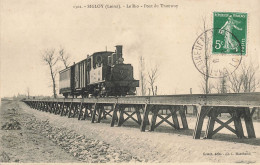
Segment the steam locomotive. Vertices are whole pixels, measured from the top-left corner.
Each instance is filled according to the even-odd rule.
[[[75,97],[80,96],[84,97],[95,96],[105,97],[110,96],[118,96],[135,95],[136,89],[139,85],[139,81],[134,79],[133,74],[133,68],[131,64],[124,64],[124,60],[122,56],[122,45],[117,45],[115,52],[109,51],[96,52],[89,56],[85,59],[77,63],[75,63],[71,66],[59,72],[59,93],[63,95],[66,99],[69,96]]]

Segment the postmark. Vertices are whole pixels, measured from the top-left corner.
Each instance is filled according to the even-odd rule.
[[[213,15],[213,28],[216,29],[220,29],[217,31],[212,31],[214,32],[213,37],[213,42],[212,53],[215,54],[224,54],[241,55],[246,55],[247,47],[247,13],[229,12],[214,12]],[[242,52],[239,52],[239,46],[236,40],[239,40],[241,47]],[[235,35],[236,39],[234,37]]]
[[[212,28],[214,29],[209,29],[204,32],[200,35],[198,37],[194,43],[192,49],[192,56],[193,62],[198,71],[204,75],[212,78],[216,78],[225,77],[232,73],[237,69],[241,62],[242,58],[242,47],[240,42],[238,38],[232,33],[224,29],[218,28]],[[233,44],[236,44],[237,46],[235,55],[227,55],[228,53],[224,49],[216,54],[213,50],[218,44],[214,41],[214,35],[221,35],[220,30],[224,33],[225,33],[231,36],[233,40],[232,39]]]

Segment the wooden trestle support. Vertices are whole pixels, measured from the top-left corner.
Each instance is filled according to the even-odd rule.
[[[221,130],[221,129],[226,128],[235,134],[239,138],[243,138],[245,137],[241,120],[241,118],[244,118],[247,132],[248,136],[248,138],[256,138],[255,132],[254,129],[252,117],[254,112],[256,108],[240,107],[218,107],[196,106],[197,110],[197,119],[195,129],[193,134],[193,138],[195,139],[199,139],[201,135],[202,129],[203,124],[205,117],[208,117],[208,122],[207,127],[204,138],[206,138],[211,139],[213,135],[214,135]],[[221,113],[226,113],[230,114],[230,118],[225,122],[224,122],[217,118]],[[216,122],[221,125],[218,128],[214,129],[215,124]],[[234,127],[236,128],[232,128],[232,127],[228,125],[233,122],[234,122]]]
[[[146,130],[146,126],[150,125],[149,131],[153,131],[160,125],[165,122],[171,126],[176,129],[180,129],[180,124],[179,124],[177,112],[179,112],[180,117],[182,122],[183,129],[188,129],[188,125],[185,113],[186,106],[152,105],[148,104],[143,105],[139,104],[135,105],[127,104],[108,104],[88,103],[58,102],[38,101],[33,102],[26,102],[31,108],[36,109],[47,112],[53,113],[56,115],[64,116],[68,116],[68,118],[72,118],[76,117],[80,120],[84,120],[88,117],[92,118],[91,119],[91,123],[100,123],[102,119],[106,119],[107,115],[111,117],[111,122],[110,124],[112,128],[117,121],[117,126],[122,126],[127,120],[131,119],[135,122],[140,126],[140,130],[144,132]],[[161,110],[169,110],[170,114],[166,115],[165,117],[158,112]],[[150,112],[152,114],[151,123],[149,120],[149,116]],[[132,108],[130,109],[134,111],[129,112],[128,113],[127,108]],[[157,118],[162,120],[156,123]],[[167,120],[172,117],[172,121]],[[143,112],[143,115],[140,113]],[[136,118],[133,116],[136,115]]]
[[[114,101],[103,102],[87,101],[82,99],[78,99],[73,101],[69,101],[65,99],[49,100],[50,101],[42,100],[25,100],[24,102],[32,108],[62,116],[68,116],[68,118],[78,118],[78,120],[85,120],[90,117],[91,123],[100,123],[101,121],[109,116],[111,120],[110,125],[112,128],[115,124],[118,126],[122,126],[129,118],[139,125],[142,132],[146,131],[146,126],[150,124],[149,131],[153,131],[163,123],[166,123],[175,129],[179,130],[182,129],[189,129],[189,128],[185,112],[187,107],[181,100],[180,102],[184,104],[176,105],[158,104],[153,104],[152,98],[150,102],[143,100],[140,104],[136,99],[130,101],[134,103],[124,102],[112,102]],[[258,101],[252,103],[257,106],[251,107],[248,101],[246,106],[229,106],[221,105],[219,100],[216,102],[220,105],[209,105],[202,103],[203,99],[193,101],[192,98],[188,98],[186,102],[199,102],[200,104],[191,103],[197,113],[196,125],[193,134],[193,139],[200,139],[202,131],[203,122],[206,117],[208,118],[207,126],[204,137],[209,139],[223,128],[226,128],[235,134],[239,138],[244,138],[245,136],[242,125],[241,118],[244,119],[247,132],[248,138],[256,138],[252,118],[253,113],[255,112],[256,108],[260,106]],[[228,113],[230,117],[227,121],[222,121],[217,117],[224,113]],[[165,115],[160,114],[161,110],[168,110],[169,114]],[[235,127],[233,129],[229,124],[233,122]],[[220,126],[218,128],[214,128],[217,122]],[[260,94],[258,92],[257,97],[259,98]],[[181,125],[179,122],[178,117],[181,121]]]

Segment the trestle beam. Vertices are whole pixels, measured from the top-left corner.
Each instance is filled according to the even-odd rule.
[[[92,101],[88,103],[83,98],[80,102],[72,99],[70,100],[63,99],[63,100],[46,101],[42,100],[24,101],[27,105],[34,109],[52,113],[62,116],[68,116],[68,118],[75,117],[79,120],[86,120],[87,117],[91,117],[91,123],[99,123],[109,115],[111,118],[110,126],[113,127],[114,125],[121,126],[130,119],[135,122],[140,126],[140,131],[144,132],[146,130],[146,126],[150,124],[149,131],[153,131],[162,124],[165,123],[176,129],[189,129],[185,111],[187,110],[187,104],[172,104],[166,105],[158,104],[164,101],[164,97],[160,97],[159,102],[154,98],[145,99],[143,96],[140,101],[145,101],[145,103],[140,103],[137,98],[124,102],[121,98],[114,102],[106,101],[106,99],[101,99],[101,102]],[[210,139],[217,133],[224,128],[225,128],[237,135],[238,138],[244,138],[245,136],[241,119],[244,119],[245,123],[245,129],[247,132],[248,138],[256,138],[252,117],[258,106],[254,107],[249,107],[250,103],[244,106],[239,105],[239,106],[216,105],[209,101],[204,104],[201,104],[208,98],[206,97],[199,100],[199,104],[191,104],[195,107],[197,115],[196,124],[193,133],[193,138],[198,140],[201,136],[204,120],[208,116],[208,120],[204,137]],[[230,118],[225,121],[221,121],[220,115],[225,113],[230,114]],[[160,114],[165,110],[169,112],[169,113],[165,115]],[[234,129],[230,124],[234,121]],[[181,128],[178,117],[182,123],[182,128]],[[256,104],[255,100],[251,104]],[[216,129],[216,124],[220,125]],[[223,99],[221,103],[225,103]],[[133,100],[133,104],[129,103]],[[149,119],[151,113],[151,121]],[[140,110],[142,109],[142,116]],[[231,103],[234,104],[235,100]],[[178,100],[177,97],[173,96]]]

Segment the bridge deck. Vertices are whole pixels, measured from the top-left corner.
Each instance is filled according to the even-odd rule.
[[[219,131],[224,128],[226,128],[241,138],[245,137],[244,134],[241,122],[241,116],[245,121],[248,138],[255,138],[254,125],[253,127],[252,116],[255,110],[260,107],[260,92],[257,93],[245,93],[223,94],[200,94],[178,95],[146,96],[109,97],[107,98],[81,98],[61,99],[63,98],[55,99],[28,99],[23,101],[31,107],[40,110],[62,115],[68,115],[68,117],[78,117],[78,119],[86,119],[86,117],[91,117],[92,123],[99,122],[107,116],[111,116],[111,126],[114,126],[116,121],[119,127],[127,120],[131,119],[140,125],[140,130],[145,131],[147,124],[150,124],[150,131],[152,131],[165,121],[167,123],[176,129],[180,129],[180,125],[177,116],[180,116],[183,128],[181,129],[188,129],[188,125],[185,114],[187,106],[193,106],[195,111],[197,112],[197,120],[193,138],[198,139],[201,137],[202,127],[205,117],[208,116],[209,120],[204,138],[210,138]],[[223,113],[229,113],[231,117],[226,123],[217,118]],[[164,117],[158,112],[167,109],[171,113]],[[214,126],[216,122],[222,125],[214,130]],[[131,107],[134,111],[130,114],[126,111]],[[152,118],[150,122],[148,117],[149,113],[152,113]],[[234,128],[228,125],[232,122],[234,122]],[[156,123],[157,118],[161,118],[161,121]],[[144,112],[141,116],[140,110]],[[125,115],[129,116],[125,119],[124,119]],[[173,121],[169,121],[170,117]]]

